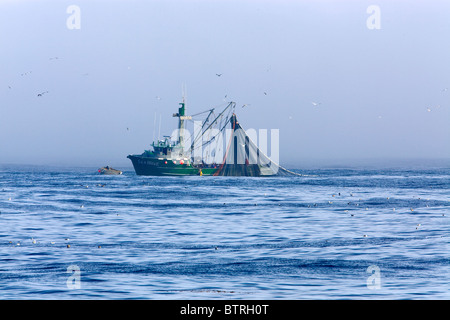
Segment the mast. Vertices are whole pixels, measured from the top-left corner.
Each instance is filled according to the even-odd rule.
[[[178,109],[178,113],[173,114],[173,117],[177,117],[179,118],[178,133],[178,144],[184,151],[184,136],[185,124],[185,120],[190,120],[193,118],[190,116],[186,116],[185,113],[185,89],[183,85],[183,94],[182,103],[178,104],[182,106]]]
[[[183,147],[184,149],[184,132],[185,126],[184,122],[185,116],[185,104],[184,99],[183,97],[183,102],[178,104],[182,106],[178,109],[179,124],[178,141],[178,143],[182,149]]]

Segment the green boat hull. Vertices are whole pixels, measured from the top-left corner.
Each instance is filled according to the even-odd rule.
[[[215,168],[204,168],[196,167],[191,164],[184,164],[174,163],[170,160],[153,158],[140,155],[129,155],[128,157],[132,162],[134,168],[137,175],[152,176],[187,176],[212,175],[219,169]]]

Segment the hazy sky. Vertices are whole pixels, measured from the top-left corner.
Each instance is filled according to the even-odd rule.
[[[27,164],[114,166],[118,167],[132,165],[125,156],[148,149],[153,138],[155,114],[162,119],[161,134],[171,134],[178,121],[172,117],[181,99],[181,87],[184,82],[187,88],[187,113],[192,114],[223,104],[225,95],[237,103],[237,115],[244,129],[280,129],[280,162],[291,167],[322,159],[330,162],[345,159],[441,158],[450,159],[450,1],[360,1],[198,0],[82,1],[0,0],[0,163]],[[68,10],[73,4],[80,12]],[[373,4],[378,10],[367,10]]]

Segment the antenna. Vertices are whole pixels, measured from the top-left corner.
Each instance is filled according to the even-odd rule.
[[[156,125],[156,111],[155,113],[154,120],[153,135],[153,141],[155,141],[155,137]]]
[[[161,123],[161,113],[160,115],[159,128],[158,137],[158,141],[160,139],[160,135]]]
[[[182,85],[182,97],[183,103],[185,103],[187,92],[186,88],[186,84],[184,82]]]

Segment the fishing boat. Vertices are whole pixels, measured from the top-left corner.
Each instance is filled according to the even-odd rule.
[[[216,117],[215,108],[194,115],[207,114],[206,118],[198,125],[190,142],[186,145],[185,136],[186,121],[193,120],[193,116],[186,115],[186,103],[184,97],[177,112],[172,115],[178,119],[177,139],[173,141],[170,136],[166,136],[162,139],[158,139],[151,144],[152,149],[146,150],[141,154],[132,154],[127,156],[131,161],[137,175],[152,176],[271,176],[289,173],[290,172],[272,161],[264,154],[259,149],[249,138],[238,122],[235,112],[236,102],[229,102]],[[225,136],[225,129],[227,129],[226,139],[219,139]]]

